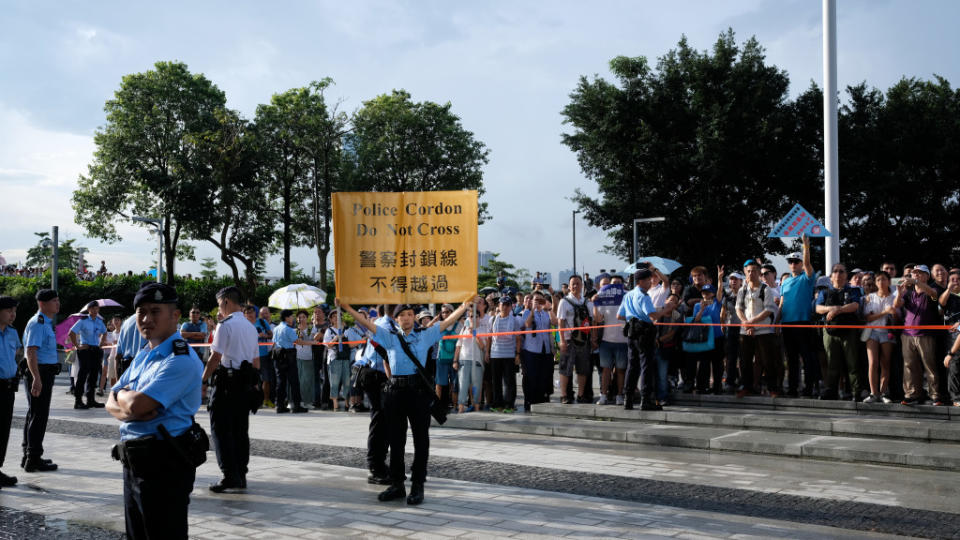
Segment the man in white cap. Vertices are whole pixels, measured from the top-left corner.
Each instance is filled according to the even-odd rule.
[[[901,404],[908,405],[918,404],[921,398],[923,373],[926,371],[930,402],[934,405],[942,405],[940,392],[939,368],[936,356],[936,330],[906,328],[902,336],[902,352],[904,360],[904,371],[903,380],[905,397]],[[939,313],[937,292],[929,285],[930,271],[926,265],[918,264],[911,271],[911,277],[905,277],[898,286],[898,295],[894,302],[894,309],[904,308],[904,322],[905,326],[925,326],[943,324]]]

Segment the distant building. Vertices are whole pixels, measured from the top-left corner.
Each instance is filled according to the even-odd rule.
[[[495,259],[495,253],[488,251],[480,251],[478,254],[478,274],[485,267],[493,260]]]

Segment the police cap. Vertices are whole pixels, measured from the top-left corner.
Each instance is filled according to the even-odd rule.
[[[410,310],[416,313],[416,309],[414,305],[408,304],[398,304],[394,309],[393,314],[393,318],[397,318],[403,311]]]
[[[35,297],[37,301],[49,301],[58,298],[59,295],[55,289],[42,289],[37,292]]]
[[[175,304],[178,300],[176,290],[172,287],[162,283],[152,282],[143,285],[137,292],[134,301],[134,309],[143,303],[150,303]]]
[[[18,302],[15,298],[8,296],[0,296],[0,309],[5,309],[12,308],[18,306]]]

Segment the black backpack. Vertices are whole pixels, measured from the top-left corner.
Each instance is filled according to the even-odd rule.
[[[573,306],[574,314],[573,328],[577,328],[590,325],[590,315],[585,298],[583,304],[569,303]],[[581,346],[587,343],[589,335],[589,331],[581,330],[571,331],[571,340],[574,345]]]

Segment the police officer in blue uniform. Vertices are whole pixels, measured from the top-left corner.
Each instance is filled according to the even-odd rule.
[[[85,315],[75,322],[69,332],[69,337],[75,348],[79,367],[77,378],[75,382],[75,400],[74,409],[101,408],[105,406],[93,398],[103,356],[103,351],[102,347],[106,345],[106,327],[99,315],[100,306],[96,301],[92,301],[84,307]],[[85,394],[87,403],[82,402]]]
[[[38,306],[38,311],[29,321],[25,328],[24,337],[26,360],[26,375],[24,379],[28,408],[25,418],[23,444],[23,459],[20,465],[28,472],[45,472],[57,470],[57,465],[49,460],[42,458],[44,452],[43,445],[55,377],[60,372],[54,323],[54,319],[60,308],[60,302],[57,291],[50,289],[41,289],[35,296]]]
[[[295,347],[299,340],[297,332],[294,326],[294,314],[292,310],[285,309],[280,312],[280,324],[273,330],[274,342],[274,362],[277,373],[277,390],[276,413],[289,413],[292,408],[293,413],[305,413],[309,411],[301,405],[301,395]],[[287,406],[288,386],[290,394],[290,407]]]
[[[106,406],[109,413],[120,421],[121,443],[114,448],[114,457],[123,462],[125,522],[128,538],[187,538],[187,509],[195,478],[196,463],[190,459],[197,452],[195,415],[201,404],[201,376],[203,367],[199,358],[177,331],[180,312],[176,305],[177,295],[172,287],[157,282],[142,286],[134,300],[138,329],[149,344],[137,353],[131,365],[113,387]],[[205,454],[206,447],[199,450],[201,456]]]
[[[146,340],[141,336],[136,324],[136,314],[133,314],[123,321],[118,337],[117,348],[117,374],[119,378],[129,367],[137,353],[146,345]]]
[[[387,351],[373,339],[373,333],[367,330],[366,342],[361,349],[361,355],[356,364],[362,367],[358,376],[362,387],[370,402],[370,422],[368,428],[367,451],[368,483],[372,484],[389,485],[391,482],[386,460],[388,445],[385,417],[382,407],[382,387],[387,381],[385,362],[387,358]],[[390,328],[390,318],[385,315],[374,319],[374,324]],[[362,319],[367,320],[361,311],[360,315]]]
[[[22,346],[18,333],[12,326],[15,319],[18,302],[14,298],[7,296],[0,296],[0,467],[2,467],[5,459],[11,425],[15,396],[19,382],[17,375],[16,353]],[[0,487],[9,487],[17,484],[17,479],[0,472]]]
[[[641,401],[640,410],[659,410],[663,408],[654,401],[654,382],[655,369],[654,352],[656,332],[653,322],[672,313],[675,306],[669,302],[659,310],[654,307],[652,299],[647,293],[652,283],[653,272],[647,268],[640,268],[634,274],[635,288],[624,295],[616,318],[627,321],[628,353],[628,363],[624,388],[625,398],[624,410],[633,409],[638,380],[640,384]]]
[[[354,317],[355,321],[374,334],[374,340],[387,350],[388,360],[385,370],[389,380],[383,391],[383,408],[386,413],[387,429],[390,451],[390,486],[377,497],[381,501],[389,501],[407,496],[404,484],[405,476],[404,452],[408,421],[412,433],[414,444],[414,459],[411,471],[411,491],[406,504],[415,505],[423,503],[429,447],[430,405],[435,396],[432,379],[425,384],[419,377],[416,365],[404,349],[403,340],[421,367],[425,367],[429,350],[442,339],[444,330],[455,323],[477,297],[472,294],[457,310],[447,318],[420,332],[414,331],[416,307],[408,304],[395,306],[394,317],[399,328],[387,329],[360,316],[353,308],[337,299],[336,303]]]

